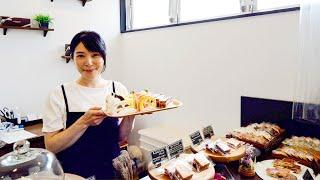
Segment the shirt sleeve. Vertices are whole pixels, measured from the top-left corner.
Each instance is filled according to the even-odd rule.
[[[45,132],[52,132],[60,130],[64,128],[65,126],[65,122],[66,116],[64,98],[63,100],[62,92],[61,88],[58,88],[50,94],[47,99],[44,106],[43,121],[43,126],[42,131]]]

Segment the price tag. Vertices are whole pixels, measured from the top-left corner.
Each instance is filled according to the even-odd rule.
[[[155,150],[151,152],[151,156],[153,164],[156,165],[162,162],[163,161],[168,159],[168,155],[166,147],[162,148]]]
[[[205,139],[210,139],[214,134],[213,128],[210,124],[210,126],[208,126],[204,128],[203,129],[203,134]]]
[[[203,140],[202,136],[201,135],[199,130],[195,132],[190,135],[189,135],[194,146],[195,145],[199,145]]]
[[[179,140],[175,142],[169,145],[168,144],[169,155],[170,153],[170,158],[172,158],[176,157],[183,152],[183,148],[184,150],[182,140]]]
[[[308,169],[307,169],[304,174],[303,177],[304,180],[314,180],[314,179]]]

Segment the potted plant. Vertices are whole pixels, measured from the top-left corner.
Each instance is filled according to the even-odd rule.
[[[40,28],[44,28],[48,29],[49,25],[49,23],[51,23],[53,19],[48,15],[40,14],[39,14],[35,16],[34,19],[34,20],[38,22]]]

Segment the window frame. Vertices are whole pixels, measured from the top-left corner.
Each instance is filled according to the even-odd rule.
[[[195,24],[211,22],[226,20],[242,18],[264,15],[280,13],[288,12],[293,11],[299,11],[300,9],[300,5],[294,5],[276,8],[272,9],[260,10],[254,12],[248,13],[239,13],[235,14],[216,17],[202,20],[191,21],[187,22],[181,22],[176,24],[172,24],[142,28],[127,30],[127,26],[133,25],[128,23],[126,14],[128,13],[132,13],[131,9],[129,10],[127,9],[126,0],[120,0],[120,32],[123,33],[127,33],[141,31],[149,30],[166,28],[180,26]]]

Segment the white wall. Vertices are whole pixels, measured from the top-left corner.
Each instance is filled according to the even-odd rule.
[[[64,44],[70,43],[72,37],[78,32],[82,30],[93,30],[99,32],[107,42],[110,60],[109,65],[113,67],[112,71],[108,68],[108,73],[105,73],[106,78],[115,77],[116,68],[113,60],[119,59],[118,49],[119,29],[119,2],[116,0],[96,0],[88,2],[84,8],[79,0],[56,0],[52,2],[49,0],[10,0],[1,2],[0,7],[0,15],[33,18],[35,14],[42,13],[46,13],[54,18],[53,32],[48,32],[47,37],[43,37],[42,32],[38,31],[29,31],[13,30],[9,29],[6,36],[2,35],[2,28],[0,36],[0,60],[1,64],[0,73],[1,80],[0,91],[0,105],[17,106],[21,109],[22,113],[31,113],[40,114],[46,97],[51,90],[55,87],[66,81],[70,81],[77,78],[77,73],[72,62],[67,64],[60,59],[64,52]]]
[[[136,126],[131,138],[133,142],[137,142],[137,130],[146,127],[171,126],[187,134],[205,125],[212,124],[217,134],[221,134],[240,125],[240,95],[287,100],[292,99],[297,68],[298,12],[293,12],[237,19],[139,32],[119,34],[119,0],[95,0],[89,3],[83,8],[78,0],[56,0],[52,3],[48,0],[11,0],[0,3],[0,15],[31,17],[40,12],[47,12],[54,17],[54,32],[49,32],[46,38],[42,37],[42,32],[31,31],[8,30],[7,36],[0,35],[0,57],[1,64],[0,75],[2,79],[0,87],[0,105],[16,105],[24,112],[41,113],[42,104],[49,91],[62,82],[73,80],[77,75],[72,63],[66,64],[60,61],[64,48],[64,44],[69,42],[74,34],[79,31],[85,29],[95,30],[103,35],[107,42],[110,54],[109,66],[104,76],[122,81],[129,89],[134,90],[148,89],[174,96],[181,100],[184,104],[183,108],[141,117],[137,117]]]
[[[240,96],[249,96],[287,100],[292,100],[294,90],[297,67],[298,26],[299,18],[299,12],[286,13],[252,17],[194,25],[123,34],[121,38],[121,43],[123,58],[123,70],[127,72],[123,82],[134,89],[145,88],[174,96],[181,100],[184,104],[183,108],[136,119],[136,130],[147,127],[171,126],[187,134],[206,125],[212,124],[217,134],[221,135],[232,129],[240,126]],[[132,140],[137,141],[138,136],[133,136]]]

